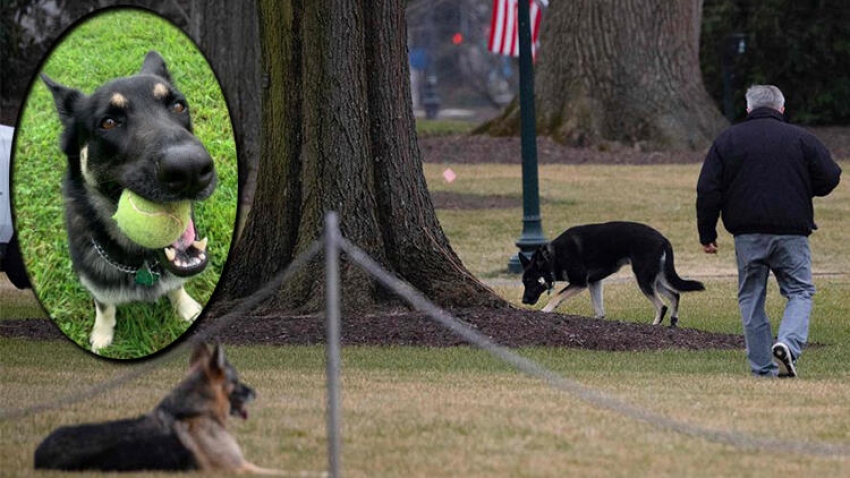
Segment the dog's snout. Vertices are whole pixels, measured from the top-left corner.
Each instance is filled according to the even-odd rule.
[[[206,189],[215,179],[215,170],[213,162],[207,151],[202,146],[194,144],[182,144],[169,147],[160,161],[157,178],[170,192],[190,198]]]
[[[536,289],[526,289],[523,294],[522,299],[522,304],[533,305],[538,301],[540,296],[545,289],[541,288]]]

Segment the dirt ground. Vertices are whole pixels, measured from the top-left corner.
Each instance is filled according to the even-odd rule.
[[[454,315],[497,343],[510,347],[533,346],[554,346],[598,350],[653,350],[670,348],[695,349],[743,349],[742,336],[703,332],[687,328],[686,318],[678,329],[647,324],[629,323],[560,314],[548,314],[517,308],[491,309],[477,308],[451,311]],[[464,341],[438,325],[421,312],[394,309],[379,314],[343,315],[342,339],[345,345],[399,345],[440,347],[464,345]],[[207,317],[194,329],[194,333],[213,327],[219,329],[213,337],[228,344],[302,345],[323,343],[324,339],[323,317],[316,315],[287,316],[280,313],[238,317],[226,323],[216,324],[215,317]],[[442,163],[520,163],[520,138],[500,138],[457,136],[444,136],[420,139],[425,162]],[[611,147],[606,150],[565,148],[546,138],[539,138],[538,143],[539,163],[544,164],[664,164],[701,162],[705,152],[657,153],[622,147]],[[512,207],[521,204],[521,198],[512,196],[475,196],[442,193],[433,195],[436,208],[478,209]],[[49,319],[0,320],[0,336],[44,340],[62,339],[63,335]],[[829,148],[835,158],[850,159],[850,128],[828,127],[812,129]]]
[[[699,163],[705,159],[705,151],[689,152],[646,152],[633,148],[617,145],[607,145],[603,147],[581,148],[573,148],[561,146],[547,137],[540,137],[537,141],[538,164],[626,164],[635,165]],[[521,151],[520,138],[516,137],[495,138],[484,136],[453,135],[424,138],[419,140],[424,161],[434,163],[472,164],[479,163],[521,164]],[[815,127],[809,128],[830,150],[835,159],[850,159],[850,127]]]
[[[743,340],[741,336],[706,332],[685,327],[675,328],[584,317],[554,313],[550,314],[516,308],[498,309],[474,308],[449,311],[456,317],[497,343],[507,347],[550,346],[609,351],[652,350],[675,348],[692,350],[707,349],[743,349]],[[465,341],[439,325],[423,313],[404,310],[393,310],[378,314],[343,315],[341,337],[344,345],[385,345],[445,347],[466,345]],[[205,317],[192,333],[200,333],[211,327],[218,329],[211,337],[226,344],[253,345],[307,345],[324,343],[325,331],[323,315],[284,316],[277,313],[260,316],[237,317],[219,325],[216,318]],[[65,337],[49,319],[0,320],[0,336],[23,338],[31,340],[57,340]]]

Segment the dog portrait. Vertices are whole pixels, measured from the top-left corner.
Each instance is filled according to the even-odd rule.
[[[15,156],[15,202],[22,252],[37,295],[48,314],[66,335],[87,350],[113,358],[139,358],[162,349],[183,334],[198,317],[215,287],[228,252],[236,216],[236,155],[227,107],[212,70],[190,39],[166,20],[141,10],[116,10],[82,20],[51,53],[28,97]],[[111,52],[106,41],[95,50],[84,47],[103,24],[126,21],[131,47]]]

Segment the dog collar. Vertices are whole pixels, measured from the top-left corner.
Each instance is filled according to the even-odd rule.
[[[547,289],[547,294],[551,294],[551,292],[554,288],[554,280],[548,281],[543,277],[541,276],[538,281],[541,285],[544,285]],[[553,279],[554,279],[554,275],[553,274]]]
[[[161,273],[153,270],[160,265],[156,259],[151,265],[146,258],[141,267],[136,267],[126,266],[111,259],[101,245],[92,237],[91,239],[94,249],[102,259],[116,269],[127,274],[133,274],[135,283],[139,285],[152,286],[160,280]]]

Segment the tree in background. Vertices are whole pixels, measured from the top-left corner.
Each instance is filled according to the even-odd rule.
[[[258,0],[262,69],[268,81],[263,91],[261,125],[261,152],[256,197],[241,239],[232,252],[224,292],[228,298],[245,297],[261,286],[322,234],[324,212],[338,211],[343,235],[433,300],[446,306],[503,305],[503,301],[467,271],[453,252],[439,224],[424,179],[411,102],[403,4],[392,0],[374,0],[358,2]],[[318,310],[323,306],[323,278],[317,262],[286,285],[273,305],[290,309]],[[343,306],[352,309],[369,309],[394,301],[354,265],[342,266]]]
[[[228,104],[238,154],[239,176],[239,198],[240,202],[238,231],[242,230],[254,197],[259,154],[260,132],[260,100],[262,85],[260,72],[258,23],[255,0],[241,0],[237,2],[225,0],[190,0],[188,7],[186,31],[198,44],[216,73]]]
[[[705,0],[704,9],[701,62],[707,88],[713,97],[720,103],[723,93],[723,84],[721,66],[724,42],[733,34],[741,34],[746,42],[746,51],[740,58],[735,72],[738,78],[733,87],[733,100],[738,118],[745,116],[744,93],[749,84],[773,83],[786,93],[786,112],[794,122],[805,124],[833,125],[850,124],[850,77],[847,73],[850,57],[850,2],[843,0],[823,0],[804,2],[789,0],[766,0],[755,2],[744,0]]]
[[[726,123],[703,85],[698,56],[702,0],[671,1],[667,0],[572,0],[552,3],[545,15],[541,35],[542,46],[535,72],[536,111],[538,132],[565,144],[581,146],[610,141],[641,145],[653,149],[701,149],[709,145]],[[500,117],[478,130],[496,135],[516,134],[519,126],[518,104],[515,100]]]

